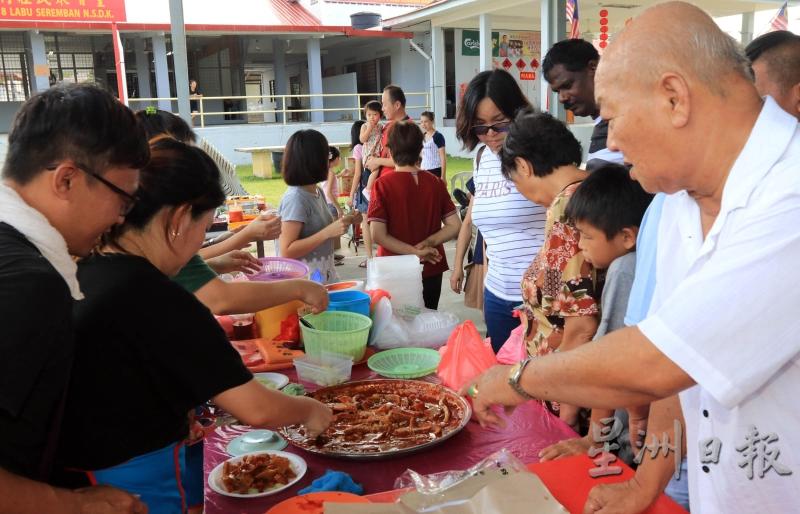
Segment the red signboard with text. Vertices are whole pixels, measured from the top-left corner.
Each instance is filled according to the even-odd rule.
[[[522,71],[524,72],[520,72],[520,80],[535,80],[536,78],[536,73],[534,72],[528,72]]]
[[[107,22],[126,22],[125,0],[0,0],[0,18],[4,20],[49,21]]]

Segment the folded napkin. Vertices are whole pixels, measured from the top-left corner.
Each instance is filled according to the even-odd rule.
[[[297,492],[300,494],[304,494],[327,491],[337,491],[346,492],[358,495],[362,495],[364,491],[362,486],[354,482],[350,475],[340,471],[326,470],[325,474],[313,481],[311,485]]]

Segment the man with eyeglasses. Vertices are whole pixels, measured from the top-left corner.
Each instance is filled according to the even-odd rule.
[[[95,487],[73,491],[49,486],[62,414],[64,394],[68,387],[74,347],[72,324],[73,301],[83,299],[72,256],[87,256],[103,233],[123,220],[135,202],[140,169],[150,157],[146,139],[132,112],[108,93],[89,85],[56,86],[29,99],[17,114],[8,139],[9,147],[0,182],[0,317],[4,324],[0,344],[0,513],[142,513],[148,510],[137,498],[113,488]]]

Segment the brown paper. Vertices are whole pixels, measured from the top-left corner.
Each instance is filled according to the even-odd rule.
[[[414,514],[422,512],[433,514],[528,514],[534,512],[538,514],[564,514],[569,512],[559,504],[536,475],[525,472],[502,474],[499,470],[477,475],[447,490],[442,494],[424,495],[414,491],[404,494],[393,504],[347,504],[325,503],[325,514]]]

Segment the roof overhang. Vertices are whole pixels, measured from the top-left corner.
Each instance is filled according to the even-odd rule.
[[[372,38],[408,39],[413,37],[413,32],[382,30],[366,30],[354,29],[350,26],[256,25],[223,25],[201,24],[186,24],[186,35],[201,36],[208,36],[224,34],[247,35],[281,34],[302,35],[321,37],[328,36],[338,36]],[[78,22],[3,20],[0,23],[0,29],[84,32],[105,33],[111,31],[111,22]],[[120,32],[170,32],[171,28],[169,24],[138,23],[120,22],[116,24]]]

